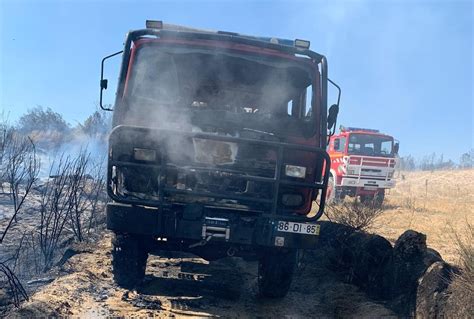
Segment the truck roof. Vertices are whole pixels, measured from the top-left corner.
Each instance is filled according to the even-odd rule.
[[[377,129],[364,128],[354,127],[346,127],[341,125],[340,127],[340,131],[339,133],[334,135],[334,137],[347,134],[350,133],[364,134],[373,135],[383,136],[392,137],[393,139],[393,136],[381,132]]]
[[[380,131],[376,129],[361,128],[355,127],[346,127],[341,125],[340,127],[340,131],[343,132],[361,132],[376,133],[380,133]]]
[[[201,34],[205,35],[224,36],[232,37],[234,40],[239,39],[246,40],[244,39],[251,40],[286,47],[303,51],[309,50],[310,46],[310,41],[306,40],[298,39],[293,40],[273,37],[268,37],[254,36],[225,31],[221,31],[202,29],[194,28],[186,26],[166,23],[156,20],[146,20],[146,28],[152,30],[159,30],[175,32]]]

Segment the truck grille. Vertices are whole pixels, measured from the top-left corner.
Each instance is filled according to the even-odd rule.
[[[210,134],[148,129],[142,127],[118,126],[112,132],[110,138],[111,151],[109,152],[108,171],[109,176],[108,193],[116,201],[126,203],[155,206],[201,202],[211,205],[239,207],[243,209],[250,207],[273,213],[284,209],[279,208],[279,193],[294,189],[321,189],[321,210],[324,205],[330,158],[323,149],[299,145]],[[295,152],[306,153],[314,158],[312,162],[316,169],[312,169],[309,178],[303,181],[296,181],[282,176],[283,166]],[[156,150],[158,155],[155,161],[149,163],[134,161],[131,155],[134,147]],[[323,166],[326,171],[323,175]]]

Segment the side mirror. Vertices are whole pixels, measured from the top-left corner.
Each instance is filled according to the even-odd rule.
[[[329,109],[328,113],[327,122],[327,126],[328,130],[330,130],[336,125],[338,113],[339,111],[339,105],[337,104],[333,104]]]
[[[106,90],[108,85],[108,80],[106,79],[101,79],[100,86],[102,90]]]
[[[337,151],[339,150],[340,146],[340,141],[339,139],[335,139],[334,142],[334,150]]]
[[[100,91],[99,106],[104,110],[109,111],[113,111],[113,109],[104,106],[103,103],[103,90],[106,90],[108,86],[108,80],[103,78],[104,74],[104,62],[108,59],[112,57],[116,56],[124,52],[120,51],[113,54],[109,55],[102,59],[101,66],[101,74],[100,87]]]
[[[399,150],[399,143],[397,142],[395,142],[393,148],[393,152],[394,154],[398,154]]]

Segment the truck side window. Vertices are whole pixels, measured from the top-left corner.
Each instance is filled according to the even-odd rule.
[[[307,97],[307,92],[311,92],[311,86],[303,89],[299,91],[295,92],[295,94],[292,98],[288,103],[288,115],[297,118],[301,119],[306,117],[307,118],[311,117],[311,96],[308,102]]]
[[[382,148],[379,150],[381,154],[386,155],[390,155],[392,153],[393,143],[390,139],[389,141],[385,141],[381,142],[380,148]]]
[[[334,150],[340,152],[344,152],[345,149],[346,139],[345,137],[341,137],[334,140]]]

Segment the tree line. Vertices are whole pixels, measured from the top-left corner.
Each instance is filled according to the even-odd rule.
[[[466,152],[461,155],[457,163],[450,159],[445,159],[443,154],[437,155],[436,153],[432,153],[424,156],[420,159],[416,159],[411,155],[404,156],[399,158],[399,169],[407,171],[419,170],[426,171],[440,170],[451,169],[467,169],[474,168],[474,148]]]
[[[79,136],[90,138],[101,138],[105,137],[111,126],[111,119],[109,115],[102,111],[95,111],[81,123],[79,122],[74,126],[66,122],[62,115],[54,111],[50,107],[45,108],[41,106],[30,109],[20,117],[15,127],[19,132],[30,137],[39,148],[48,150],[56,148],[60,146],[64,143]]]
[[[104,113],[97,111],[92,114],[83,122],[72,126],[65,121],[61,114],[40,106],[29,110],[14,124],[10,124],[4,113],[0,115],[0,198],[2,205],[0,212],[0,294],[5,294],[15,306],[28,299],[28,289],[23,286],[29,279],[47,272],[53,267],[61,256],[76,242],[92,241],[96,240],[104,227],[105,220],[104,209],[106,200],[104,172],[104,162],[106,153],[102,146],[96,155],[90,141],[95,140],[101,142],[105,139],[110,128],[110,118]],[[0,318],[6,308],[0,306]],[[42,175],[42,169],[47,170]]]

